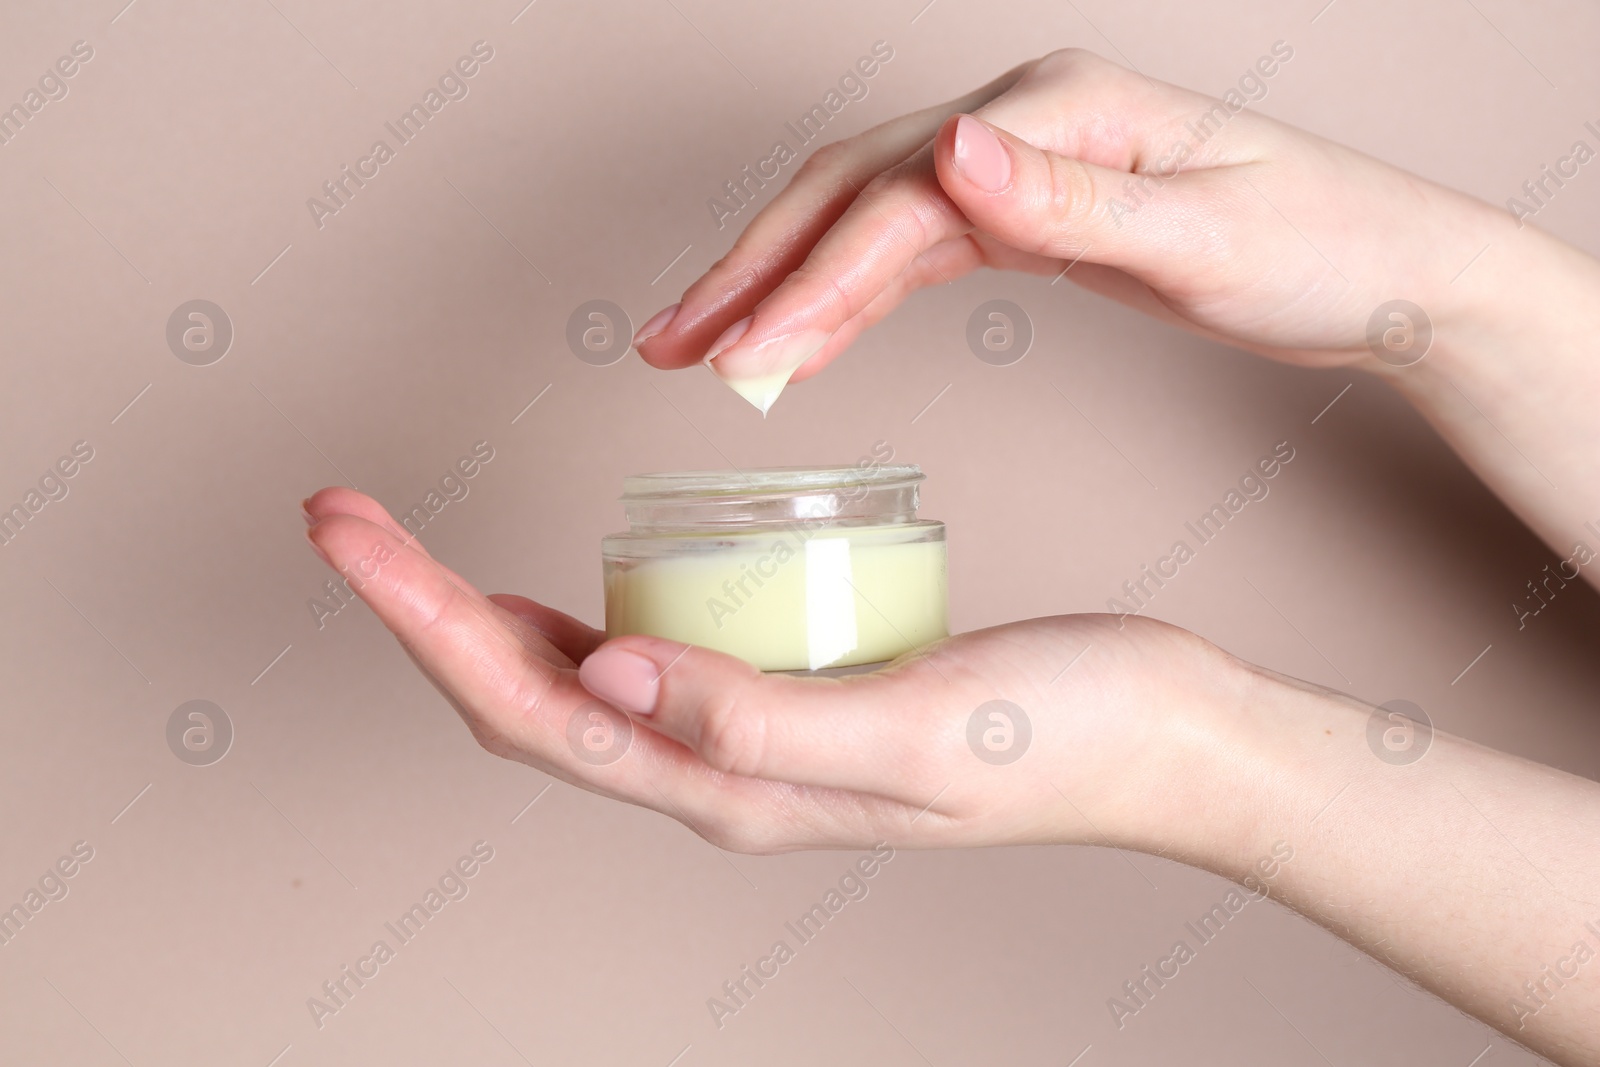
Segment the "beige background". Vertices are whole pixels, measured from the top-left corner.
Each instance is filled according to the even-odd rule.
[[[727,248],[704,203],[879,38],[896,56],[832,127],[841,135],[970,88],[1020,60],[1066,44],[1123,56],[1153,76],[1219,93],[1278,38],[1296,49],[1259,109],[1500,203],[1600,118],[1599,17],[1591,4],[1478,0],[1184,3],[810,3],[777,10],[714,0],[472,3],[146,0],[11,6],[0,16],[0,100],[10,103],[80,38],[96,56],[0,155],[0,343],[6,351],[0,499],[13,503],[79,438],[96,457],[0,556],[5,712],[0,740],[0,902],[8,906],[78,839],[96,856],[0,955],[0,1043],[7,1063],[498,1064],[993,1063],[1152,1063],[1406,1064],[1529,1063],[1535,1059],[1274,904],[1250,908],[1119,1033],[1105,1001],[1226,891],[1223,881],[1150,858],[1069,847],[901,855],[720,1033],[704,1004],[845,871],[848,854],[725,857],[673,821],[557,784],[513,823],[550,778],[484,754],[363,606],[316,625],[307,606],[327,576],[302,539],[299,499],[346,476],[396,510],[412,505],[480,438],[497,456],[428,529],[429,546],[483,588],[522,591],[595,621],[600,608],[597,538],[620,525],[619,480],[633,470],[854,460],[880,438],[929,472],[924,513],[950,524],[953,623],[963,629],[1059,611],[1094,610],[1276,441],[1293,442],[1297,459],[1160,597],[1155,611],[1250,659],[1378,701],[1415,700],[1442,727],[1591,777],[1600,772],[1595,594],[1575,585],[1519,632],[1510,604],[1553,556],[1507,514],[1406,406],[1375,381],[1284,368],[1186,337],[1048,279],[979,275],[918,296],[822,377],[792,389],[766,421],[705,373],[584,365],[564,345],[565,320],[586,299],[614,299],[640,324]],[[479,38],[496,50],[472,86],[319,232],[304,203]],[[422,934],[319,1031],[304,1004],[479,838],[496,856]],[[1038,330],[1033,352],[1009,369],[979,364],[962,340],[970,310],[997,295],[1022,304]],[[225,760],[200,769],[176,760],[163,735],[172,709],[195,697],[220,703],[238,733]],[[208,368],[180,363],[163,339],[168,314],[193,297],[218,302],[235,325],[231,352]],[[1587,168],[1538,219],[1591,252],[1600,251],[1600,170]]]

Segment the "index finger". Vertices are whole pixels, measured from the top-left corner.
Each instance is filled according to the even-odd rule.
[[[791,181],[751,219],[731,249],[685,291],[681,301],[657,314],[640,329],[633,342],[647,363],[663,369],[686,368],[702,361],[714,340],[745,316],[800,265],[874,177],[927,144],[948,116],[977,107],[1008,90],[1032,64],[1023,64],[982,87],[955,100],[901,116],[848,139],[821,146],[802,165]]]
[[[712,839],[761,843],[798,818],[829,826],[841,822],[821,792],[798,804],[795,787],[711,771],[687,746],[654,731],[632,728],[628,717],[597,700],[579,684],[577,669],[558,666],[548,657],[561,655],[536,632],[520,637],[508,624],[512,614],[453,578],[443,567],[399,539],[387,528],[351,514],[335,514],[318,522],[307,531],[311,542],[329,563],[360,578],[356,591],[473,730],[480,743],[495,754],[525,762],[584,789],[671,814]],[[596,756],[575,738],[592,730],[610,731],[616,739]]]

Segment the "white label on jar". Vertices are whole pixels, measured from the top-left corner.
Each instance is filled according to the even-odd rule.
[[[856,648],[858,641],[855,604],[855,592],[852,582],[850,539],[843,537],[816,537],[805,544],[807,634],[809,667],[815,670],[837,661]]]

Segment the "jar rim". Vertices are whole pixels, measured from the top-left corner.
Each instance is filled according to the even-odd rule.
[[[628,501],[728,495],[747,496],[854,487],[883,487],[915,484],[926,478],[919,466],[912,464],[889,464],[870,466],[819,467],[811,466],[785,466],[764,468],[660,472],[630,475],[624,478],[622,500]]]

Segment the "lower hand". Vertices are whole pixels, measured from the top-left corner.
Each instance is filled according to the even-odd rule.
[[[814,847],[860,847],[886,840],[905,847],[1087,842],[1158,850],[1178,846],[1170,836],[1194,767],[1205,761],[1234,674],[1231,657],[1182,630],[1144,618],[1084,615],[1039,619],[960,635],[908,654],[878,672],[839,679],[765,675],[734,657],[657,638],[630,636],[606,642],[603,632],[518,595],[485,596],[433,558],[372,499],[349,489],[329,488],[307,500],[312,545],[358,592],[491,752],[532,765],[577,786],[666,813],[724,849],[762,854]],[[624,757],[603,765],[586,761],[569,743],[569,720],[595,710],[597,697],[635,726]],[[981,706],[999,699],[1021,707],[1030,728],[982,716],[983,729],[1022,751],[1011,763],[987,762],[969,742],[969,721]]]

